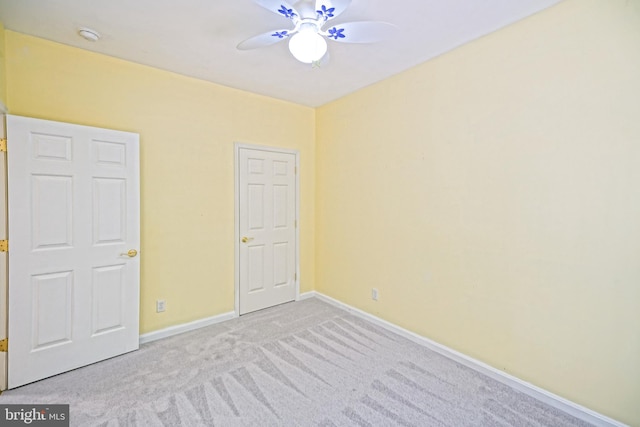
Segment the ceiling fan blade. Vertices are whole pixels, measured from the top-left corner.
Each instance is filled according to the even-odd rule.
[[[297,10],[286,1],[278,0],[254,0],[254,2],[268,10],[278,15],[289,19],[293,21],[297,21],[300,16]]]
[[[323,31],[322,34],[334,41],[346,43],[372,43],[381,41],[390,37],[396,28],[393,24],[383,22],[365,21],[360,22],[352,22],[334,25]]]
[[[289,30],[274,30],[276,31],[271,31],[258,35],[252,37],[241,42],[237,45],[237,49],[242,50],[248,50],[268,46],[279,42],[287,39],[293,33]]]
[[[345,11],[351,3],[351,0],[316,0],[315,5],[316,12],[318,16],[324,18],[325,21],[333,19]]]

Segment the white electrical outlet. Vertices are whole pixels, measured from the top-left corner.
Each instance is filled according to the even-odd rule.
[[[372,290],[371,294],[372,300],[377,301],[379,296],[378,291],[376,288],[372,288]]]
[[[157,313],[164,312],[166,309],[166,301],[164,300],[157,300],[156,303],[156,311]]]

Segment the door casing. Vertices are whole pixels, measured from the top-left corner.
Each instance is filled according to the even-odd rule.
[[[7,339],[8,300],[8,277],[7,264],[8,258],[6,252],[0,254],[0,340]],[[7,186],[6,152],[0,152],[0,240],[7,240],[7,210],[8,206],[7,199]],[[7,380],[8,368],[8,363],[7,352],[0,352],[0,391],[7,389],[8,384]],[[0,101],[0,138],[6,138],[5,117],[7,111],[5,106]]]
[[[295,165],[296,169],[295,180],[295,195],[296,199],[295,208],[295,220],[298,222],[295,231],[296,257],[295,269],[296,273],[295,288],[295,300],[298,301],[300,294],[300,226],[300,184],[299,180],[300,172],[300,155],[298,150],[289,149],[236,142],[234,148],[234,181],[235,213],[234,235],[235,241],[234,247],[235,255],[235,265],[234,272],[235,294],[234,313],[237,318],[240,312],[240,241],[241,237],[240,232],[240,182],[239,153],[241,149],[246,149],[290,154],[295,156]]]

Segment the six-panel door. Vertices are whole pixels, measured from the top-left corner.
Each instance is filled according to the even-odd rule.
[[[139,142],[137,134],[15,116],[7,116],[8,145],[9,267],[9,388],[14,387],[137,349],[139,340],[139,256],[130,257],[126,252],[131,249],[138,250],[140,242],[139,205]]]
[[[296,159],[295,154],[256,149],[240,148],[238,157],[239,181],[240,261],[239,259],[240,315],[293,300],[296,296],[296,184],[295,175]]]

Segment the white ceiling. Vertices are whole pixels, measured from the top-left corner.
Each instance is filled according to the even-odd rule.
[[[240,51],[235,48],[240,41],[262,32],[290,27],[290,21],[266,10],[250,0],[0,0],[0,21],[8,29],[236,88],[313,107],[319,106],[414,66],[472,40],[494,31],[557,3],[562,0],[409,0],[392,2],[380,0],[354,0],[345,13],[336,18],[335,23],[365,20],[384,21],[397,25],[397,30],[391,38],[381,43],[364,45],[329,42],[330,62],[319,69],[297,62],[288,51],[286,42],[255,50]],[[101,33],[102,39],[94,44],[76,35],[78,27],[89,27]]]

